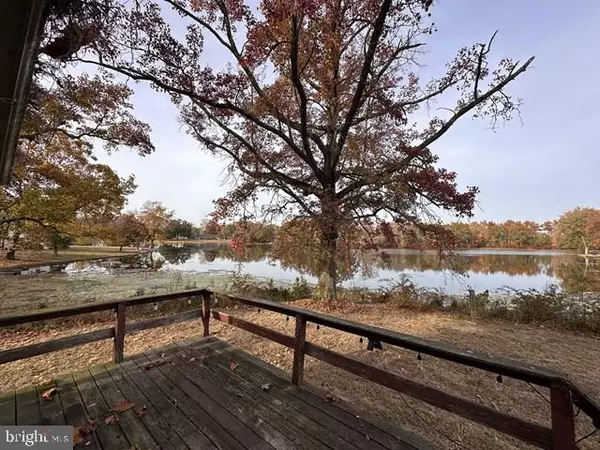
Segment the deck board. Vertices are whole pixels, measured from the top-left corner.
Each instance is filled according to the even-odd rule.
[[[165,420],[157,409],[147,398],[137,385],[131,382],[120,366],[110,364],[105,366],[105,370],[109,373],[123,397],[133,402],[137,405],[142,405],[143,414],[139,415],[140,420],[145,426],[161,449],[168,450],[187,450],[188,447],[178,434]]]
[[[15,423],[16,419],[16,399],[15,392],[9,392],[0,396],[0,425],[10,425]]]
[[[87,412],[87,416],[96,423],[97,433],[100,442],[103,449],[127,450],[132,447],[127,440],[119,424],[105,426],[104,420],[111,415],[110,408],[106,403],[98,387],[90,375],[89,371],[84,371],[73,374],[73,378]]]
[[[74,427],[85,427],[91,418],[88,415],[77,387],[71,375],[63,377],[59,378],[55,381],[59,394],[51,398],[50,402],[60,405],[63,411],[65,423]],[[101,450],[99,439],[96,431],[93,431],[84,437],[85,448],[96,450]]]
[[[358,413],[342,402],[326,402],[322,391],[310,386],[296,387],[291,383],[289,375],[214,337],[195,339],[136,355],[119,364],[109,364],[92,367],[85,371],[62,377],[43,386],[31,387],[0,395],[0,424],[66,424],[83,427],[92,420],[96,427],[77,448],[104,450],[137,449],[196,450],[428,450],[434,447],[419,438],[362,411]],[[115,405],[126,400],[135,404],[135,408],[120,412],[113,411]],[[41,393],[52,387],[57,387],[59,391],[48,400],[40,399]],[[116,423],[106,424],[105,419],[113,415],[119,419]]]
[[[229,363],[233,360],[219,353],[210,345],[203,346],[204,352],[197,352],[195,348],[190,347],[191,354],[196,356],[195,366],[202,365],[212,368],[219,377],[229,377],[234,380],[232,384],[243,384],[244,392],[255,394],[255,401],[262,401],[282,413],[282,419],[292,420],[301,430],[304,437],[312,436],[319,441],[321,447],[338,449],[355,450],[367,447],[363,445],[371,444],[368,448],[376,450],[382,450],[372,442],[368,442],[365,436],[345,436],[353,430],[345,429],[341,423],[336,423],[299,401],[295,402],[278,391],[278,387],[266,379],[259,380],[253,377],[249,370],[250,365],[237,356],[233,361],[239,364],[234,371],[229,370]],[[268,391],[262,391],[261,386],[270,384]]]
[[[57,388],[55,379],[44,385],[36,387],[36,393],[39,400],[40,412],[40,424],[51,425],[66,425],[62,404],[58,401],[53,401],[52,399],[46,400],[42,399],[42,395],[48,390]],[[55,396],[59,393],[56,393]]]

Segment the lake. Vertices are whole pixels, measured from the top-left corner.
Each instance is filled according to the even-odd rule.
[[[600,292],[600,268],[591,264],[587,266],[582,259],[570,252],[558,251],[531,251],[476,249],[458,251],[452,262],[440,260],[436,252],[409,250],[388,250],[381,254],[370,252],[358,254],[354,272],[342,276],[342,285],[346,287],[360,287],[377,288],[403,276],[409,277],[415,284],[429,288],[440,289],[449,294],[463,294],[470,286],[478,292],[486,290],[495,292],[504,287],[541,290],[552,284],[558,284],[564,291],[575,292],[591,291]],[[235,253],[226,245],[163,245],[151,255],[137,258],[126,257],[119,263],[97,263],[81,262],[63,267],[64,273],[74,275],[78,273],[105,273],[139,267],[151,267],[161,272],[175,272],[214,275],[225,275],[237,272],[280,282],[291,282],[302,276],[310,283],[317,283],[318,272],[305,264],[291,260],[282,261],[272,256],[270,246],[254,246]]]

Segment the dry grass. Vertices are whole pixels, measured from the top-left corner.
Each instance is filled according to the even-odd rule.
[[[600,339],[556,330],[497,322],[478,323],[441,313],[425,313],[396,308],[390,305],[345,305],[330,311],[326,304],[300,300],[295,304],[362,322],[380,326],[482,352],[520,359],[566,371],[577,381],[587,385],[596,396],[600,396]],[[419,362],[415,353],[384,345],[384,351],[367,352],[366,343],[360,344],[358,337],[323,327],[319,330],[310,324],[307,334],[310,341],[381,367],[426,384],[449,391],[464,397],[521,417],[547,424],[550,414],[547,390],[540,389],[543,398],[526,384],[509,378],[498,384],[495,375],[425,356]],[[515,440],[359,378],[308,357],[306,363],[305,374],[307,381],[324,388],[360,408],[368,410],[422,435],[445,449],[506,449],[529,448]],[[93,364],[109,361],[111,356],[111,342],[107,341],[3,365],[0,375],[0,391],[40,382],[58,373],[80,369]],[[211,322],[212,333],[287,371],[291,369],[292,355],[289,349],[224,324]],[[131,355],[150,348],[198,335],[201,329],[199,320],[137,334],[126,338],[126,354]],[[91,326],[82,324],[71,328],[26,329],[0,333],[1,348],[9,348],[112,325],[108,322]],[[294,333],[294,321],[275,313],[240,308],[234,313],[246,319],[290,334]],[[578,418],[578,437],[592,429],[582,413]],[[583,442],[582,449],[600,448],[600,439],[597,435]]]

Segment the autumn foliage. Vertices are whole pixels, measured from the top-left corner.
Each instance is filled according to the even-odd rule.
[[[427,80],[419,76],[419,58],[432,33],[438,32],[431,15],[436,11],[431,0],[306,0],[263,0],[256,5],[239,0],[140,0],[132,4],[111,0],[109,22],[82,21],[87,29],[97,30],[92,40],[86,31],[61,58],[100,66],[135,80],[148,82],[158,91],[168,94],[180,109],[182,122],[205,149],[230,161],[229,174],[235,186],[217,208],[222,218],[240,215],[250,201],[267,197],[259,211],[267,216],[309,219],[318,229],[323,251],[330,256],[328,268],[335,297],[336,269],[335,256],[341,229],[354,222],[386,220],[415,226],[433,233],[434,212],[441,209],[460,216],[470,216],[478,188],[458,189],[456,172],[439,167],[431,146],[460,119],[471,116],[489,118],[492,123],[511,118],[521,103],[507,92],[507,86],[528,68],[533,58],[522,63],[499,57],[494,65],[489,58],[494,38],[460,49],[439,76]],[[216,46],[225,63],[204,52],[208,46]],[[424,115],[432,101],[438,106],[433,116]],[[64,29],[56,38],[59,42],[65,35]]]

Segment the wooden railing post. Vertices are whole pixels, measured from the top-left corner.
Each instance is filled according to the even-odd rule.
[[[304,348],[306,333],[306,317],[301,314],[296,315],[296,323],[294,347],[292,380],[293,384],[298,385],[302,382],[304,365]]]
[[[123,361],[124,353],[125,324],[126,320],[126,305],[123,303],[118,303],[116,309],[116,320],[114,341],[113,356],[113,363],[119,363]]]
[[[551,405],[552,441],[552,450],[576,450],[573,404],[571,391],[565,384],[553,384],[550,389]]]
[[[211,311],[210,310],[210,305],[211,293],[205,292],[202,296],[202,312],[203,334],[205,337],[210,335],[210,331],[209,327]]]

